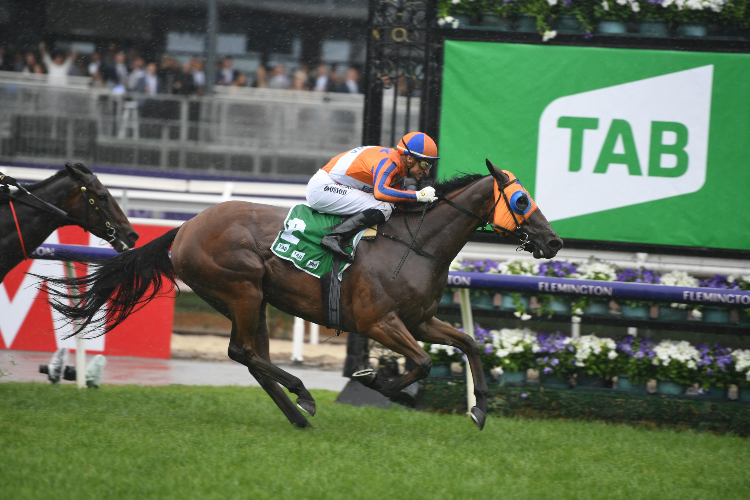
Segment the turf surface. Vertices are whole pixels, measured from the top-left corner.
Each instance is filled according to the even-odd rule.
[[[334,403],[335,392],[311,391],[318,401],[318,416],[310,419],[316,430],[299,430],[290,425],[260,388],[163,386],[159,387],[107,386],[99,390],[77,390],[73,385],[0,383],[0,497],[9,499],[70,498],[228,498],[415,499],[419,498],[584,499],[750,499],[750,443],[744,438],[667,430],[647,430],[595,423],[515,419],[490,417],[483,432],[479,432],[465,415],[440,415],[393,409],[356,408]]]

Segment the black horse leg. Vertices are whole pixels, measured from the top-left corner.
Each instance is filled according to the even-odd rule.
[[[310,394],[299,379],[282,370],[260,356],[256,349],[256,336],[260,317],[265,317],[261,312],[260,306],[263,302],[262,293],[258,290],[253,290],[245,295],[257,295],[257,302],[252,296],[248,296],[249,301],[241,307],[235,307],[233,321],[234,328],[228,351],[230,358],[248,367],[251,373],[260,382],[259,377],[277,382],[299,397],[297,402],[300,407],[311,414],[315,412],[314,400]]]
[[[414,330],[415,337],[421,341],[438,344],[455,346],[466,355],[470,365],[474,384],[474,392],[476,399],[476,406],[471,409],[471,415],[478,428],[482,430],[486,420],[487,409],[488,389],[483,369],[479,355],[479,349],[473,339],[467,335],[451,327],[445,323],[435,318],[431,318]]]
[[[257,353],[261,358],[270,363],[270,350],[269,333],[267,328],[266,313],[267,302],[264,300],[261,304],[257,330],[255,338],[255,349]],[[295,406],[277,383],[265,376],[262,376],[267,382],[268,387],[259,380],[259,382],[274,400],[285,415],[289,418],[289,414],[293,409],[297,414]],[[315,402],[311,396],[309,400],[299,397],[296,404],[304,411],[309,414],[314,416],[316,411]]]

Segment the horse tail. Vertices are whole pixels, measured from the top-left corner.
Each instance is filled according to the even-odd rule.
[[[76,326],[70,337],[90,326],[101,331],[94,336],[104,335],[106,329],[111,330],[121,323],[131,314],[139,310],[156,297],[168,294],[175,288],[177,277],[168,252],[180,228],[176,227],[142,247],[126,251],[113,258],[90,263],[88,276],[67,278],[46,278],[42,276],[35,276],[46,281],[40,288],[49,294],[48,303]],[[169,289],[164,291],[165,282],[169,282]],[[98,312],[106,305],[105,313]]]

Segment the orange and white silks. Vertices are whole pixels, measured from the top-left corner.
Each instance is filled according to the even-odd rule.
[[[496,180],[494,184],[494,197],[497,202],[494,213],[493,219],[493,223],[512,232],[516,230],[516,220],[519,227],[538,207],[528,192],[520,182],[512,182],[517,180],[515,176],[511,172],[502,170],[508,176],[510,184],[503,189],[508,202],[506,202]],[[526,213],[511,213],[508,205],[512,198],[514,193],[520,191],[524,192],[529,200],[530,206]],[[501,230],[495,229],[497,231],[502,232]]]

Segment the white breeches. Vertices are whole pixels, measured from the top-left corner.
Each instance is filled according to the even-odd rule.
[[[375,199],[373,194],[339,184],[332,180],[328,173],[320,169],[311,179],[307,185],[306,198],[310,207],[320,212],[337,215],[352,215],[372,208],[380,210],[388,221],[393,210],[393,204]]]

